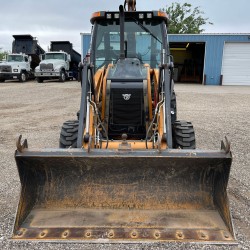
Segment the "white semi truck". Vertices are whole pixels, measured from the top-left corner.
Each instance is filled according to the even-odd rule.
[[[68,80],[77,79],[78,77],[78,65],[80,61],[81,57],[79,53],[74,50],[72,44],[68,41],[55,41],[51,43],[50,52],[46,52],[45,54],[41,56],[41,60],[40,65],[36,67],[35,72],[35,76],[38,83],[42,83],[44,80],[57,79],[61,82]]]
[[[12,46],[12,53],[5,55],[5,60],[1,62],[0,67],[0,82],[4,82],[6,80],[19,80],[20,82],[24,82],[30,79],[34,78],[34,68],[40,63],[39,55],[45,52],[38,44],[37,39],[29,35],[13,35],[14,39]]]
[[[60,82],[63,82],[68,79],[72,79],[73,77],[72,73],[70,70],[70,65],[71,59],[70,55],[63,51],[60,51],[56,52],[48,52],[43,55],[40,64],[36,67],[35,72],[35,76],[37,80],[38,83],[42,83],[44,80],[53,79],[59,79]]]
[[[5,60],[0,65],[0,82],[4,82],[6,80],[17,80],[17,78],[20,82],[24,82],[33,75],[33,73],[31,67],[30,68],[31,57],[22,53],[18,54],[10,54],[6,55]]]

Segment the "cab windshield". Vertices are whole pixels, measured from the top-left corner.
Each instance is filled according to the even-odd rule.
[[[49,54],[45,54],[45,58],[46,60],[55,59],[64,60],[64,54],[62,53],[47,53]]]
[[[7,60],[9,62],[20,62],[24,61],[24,59],[22,55],[8,55]]]
[[[149,64],[153,68],[157,68],[159,64],[161,59],[162,41],[162,21],[158,20],[153,21],[149,22],[143,21],[138,22],[136,19],[125,20],[125,31],[124,35],[125,37],[125,53],[127,58],[137,58],[143,63]],[[110,23],[106,20],[102,20],[97,23],[95,32],[97,33],[96,38],[93,42],[95,54],[94,62],[95,60],[96,69],[113,62],[114,63],[119,59],[120,55],[120,26],[118,21],[114,23]]]

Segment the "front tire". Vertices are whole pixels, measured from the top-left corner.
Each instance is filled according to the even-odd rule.
[[[19,79],[20,82],[26,82],[27,80],[27,74],[25,72],[21,72]]]
[[[38,77],[37,78],[37,82],[39,83],[43,83],[44,80],[42,78]]]
[[[174,148],[189,149],[195,149],[196,147],[195,134],[193,126],[191,122],[183,121],[175,121],[173,125],[173,146]]]
[[[0,79],[0,82],[3,82],[1,83],[5,82],[5,79]]]
[[[77,120],[71,120],[63,123],[61,130],[59,142],[59,148],[67,148],[72,147],[70,148],[75,148],[77,147],[77,143],[78,131],[79,121]]]
[[[59,81],[61,82],[65,82],[66,78],[66,76],[65,71],[61,71],[60,74]]]

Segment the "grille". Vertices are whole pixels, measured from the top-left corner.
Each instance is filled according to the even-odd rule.
[[[5,65],[7,66],[3,65],[1,66],[0,67],[0,72],[8,73],[13,71],[12,70],[11,66]]]
[[[143,125],[144,121],[144,114],[143,116],[144,111],[143,104],[144,104],[143,99],[143,89],[113,89],[111,90],[110,101],[110,124],[113,125],[120,125],[139,126]]]
[[[40,64],[40,70],[53,70],[53,64],[51,63],[47,63],[49,64]]]

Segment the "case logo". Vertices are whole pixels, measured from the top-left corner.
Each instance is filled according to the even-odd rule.
[[[122,94],[124,100],[126,101],[130,100],[131,96],[131,94]]]

